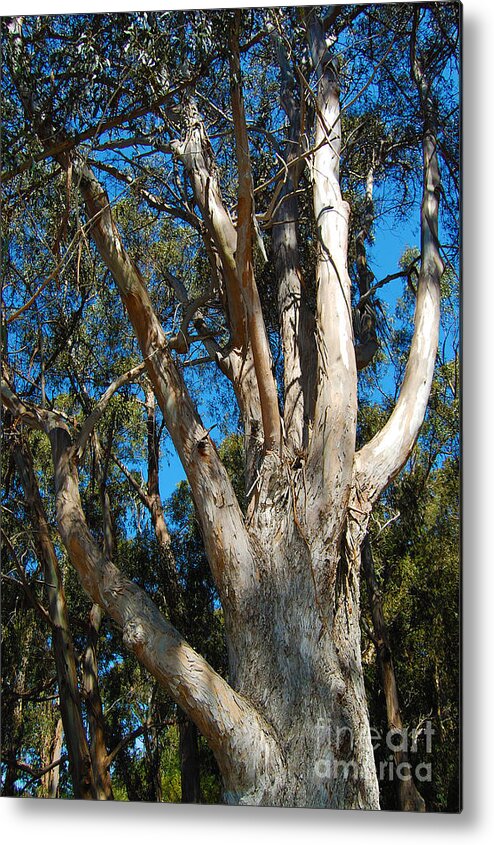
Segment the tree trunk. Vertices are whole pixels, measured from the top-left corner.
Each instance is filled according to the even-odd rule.
[[[26,442],[20,441],[14,448],[14,456],[35,531],[37,552],[43,569],[49,614],[52,625],[52,645],[56,667],[60,701],[60,707],[69,759],[69,765],[75,798],[91,799],[96,797],[89,747],[82,718],[81,703],[78,685],[76,660],[69,622],[65,593],[58,561],[52,541],[34,470],[31,453]]]
[[[358,587],[354,579],[351,584],[341,584],[341,593],[334,593],[335,605],[323,619],[318,612],[311,573],[311,557],[301,540],[295,537],[284,549],[276,549],[273,557],[263,557],[259,574],[266,588],[249,599],[235,617],[227,620],[229,649],[235,688],[252,701],[272,726],[280,741],[283,766],[276,781],[259,778],[244,795],[238,795],[227,788],[226,799],[230,802],[278,806],[313,807],[378,808],[378,791],[361,665],[358,617]],[[334,559],[333,570],[338,573],[341,561]]]
[[[100,606],[94,604],[90,612],[89,621],[88,643],[83,656],[82,665],[82,685],[89,725],[91,758],[96,796],[97,800],[113,800],[113,794],[110,775],[107,762],[107,750],[105,740],[105,726],[103,710],[98,681],[97,647],[98,635],[102,617],[102,612]]]
[[[182,803],[201,803],[200,775],[200,770],[198,748],[198,740],[197,729],[193,722],[188,719],[179,720],[179,748],[181,779],[181,799]]]
[[[141,589],[122,575],[88,530],[79,494],[78,449],[61,417],[18,400],[8,382],[2,390],[4,404],[31,427],[43,429],[50,437],[55,473],[57,519],[61,537],[85,590],[122,631],[123,641],[179,705],[211,745],[224,780],[226,800],[231,803],[310,807],[379,808],[378,793],[360,655],[359,588],[360,549],[373,503],[408,460],[423,421],[431,385],[438,338],[441,261],[438,242],[438,208],[440,189],[434,114],[429,85],[415,50],[416,26],[412,34],[412,69],[424,114],[424,186],[421,216],[421,261],[412,344],[401,392],[386,425],[356,454],[357,398],[357,364],[352,319],[348,248],[350,208],[340,189],[341,126],[338,59],[330,52],[338,33],[327,33],[314,8],[302,13],[317,87],[312,149],[307,157],[312,183],[317,246],[315,277],[314,347],[305,360],[303,323],[298,318],[301,282],[296,271],[296,233],[284,212],[274,221],[282,224],[276,257],[284,361],[296,364],[294,389],[281,416],[252,260],[254,197],[241,80],[238,31],[230,32],[232,114],[235,133],[239,183],[236,227],[224,205],[213,151],[193,100],[186,105],[185,139],[169,145],[185,168],[204,224],[205,241],[230,334],[229,344],[216,355],[218,365],[233,384],[246,434],[248,509],[244,516],[214,444],[193,403],[143,277],[125,248],[113,216],[108,195],[80,153],[55,155],[63,169],[73,168],[85,206],[89,232],[103,261],[117,285],[138,342],[155,397],[190,484],[210,566],[224,612],[229,658],[229,684],[190,647]],[[22,77],[22,26],[10,25],[17,87],[27,114],[47,150],[56,131],[49,121],[36,120],[35,100]],[[297,342],[293,345],[294,315]]]
[[[371,613],[379,667],[381,675],[386,706],[388,729],[404,738],[404,729],[399,702],[397,685],[392,655],[389,642],[383,608],[382,596],[377,586],[371,545],[368,536],[362,546],[362,566],[369,593]],[[425,812],[426,808],[424,800],[418,791],[413,780],[407,752],[402,748],[394,750],[394,758],[398,776],[396,780],[397,794],[399,809],[403,811]]]
[[[56,765],[48,770],[43,776],[41,781],[43,797],[55,799],[59,797],[60,766]],[[49,743],[47,758],[45,762],[47,767],[52,765],[61,758],[63,738],[63,725],[60,717],[56,723],[54,735]]]
[[[15,797],[18,793],[16,783],[19,772],[17,766],[18,749],[22,746],[22,740],[24,732],[23,707],[23,697],[19,695],[12,711],[6,750],[2,749],[2,758],[6,766],[6,770],[1,793],[3,797]],[[15,683],[17,690],[21,691],[25,689],[25,685],[28,663],[28,658],[31,642],[34,636],[34,627],[27,631],[25,640],[23,644],[23,655],[16,674]]]
[[[379,808],[379,799],[361,662],[360,644],[358,575],[343,539],[339,542],[323,531],[311,535],[297,512],[301,505],[294,497],[295,487],[301,485],[301,470],[292,477],[292,470],[278,465],[273,456],[273,472],[266,477],[251,532],[256,538],[258,551],[254,590],[225,615],[230,679],[234,688],[251,701],[271,726],[280,748],[276,777],[267,771],[257,776],[241,795],[229,788],[227,776],[225,798],[230,803],[304,807]],[[240,757],[238,765],[246,765],[246,760]]]

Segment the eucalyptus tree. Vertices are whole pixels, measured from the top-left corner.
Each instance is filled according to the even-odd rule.
[[[2,317],[7,333],[2,401],[19,425],[45,432],[51,446],[59,536],[86,592],[121,631],[124,643],[195,724],[215,754],[229,803],[377,809],[379,802],[360,655],[359,594],[360,551],[374,505],[411,454],[426,412],[438,342],[441,275],[449,254],[439,238],[440,162],[447,168],[451,184],[445,208],[454,221],[456,63],[458,47],[457,4],[375,5],[10,19],[5,21],[5,207],[21,231],[12,233]],[[218,674],[142,589],[119,570],[104,540],[90,530],[80,495],[88,444],[116,392],[142,377],[144,368],[169,437],[186,473],[224,617],[229,672]],[[401,390],[384,426],[357,450],[358,372],[375,366],[379,354],[375,294],[387,288],[371,274],[366,248],[373,230],[377,190],[382,216],[391,202],[416,213],[420,234],[420,260],[415,262],[415,320]],[[201,368],[224,387],[236,408],[245,451],[245,485],[241,504],[200,409],[206,389],[197,377]],[[67,350],[76,326],[111,298],[111,334],[92,367],[86,408],[67,392]],[[24,327],[34,308],[39,314],[38,342]],[[60,300],[66,328],[57,347],[52,325],[60,325]],[[411,278],[412,266],[395,274]],[[78,374],[76,349],[70,365]]]

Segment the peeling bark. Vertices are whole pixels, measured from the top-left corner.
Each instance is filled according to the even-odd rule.
[[[309,427],[313,420],[315,395],[313,363],[316,357],[314,338],[314,318],[308,306],[298,244],[298,203],[296,193],[301,173],[300,163],[295,164],[306,145],[306,135],[302,126],[301,104],[296,100],[295,90],[296,84],[291,71],[281,37],[274,35],[281,75],[281,103],[289,122],[284,153],[286,168],[272,217],[272,240],[278,289],[278,304],[283,351],[284,371],[284,414],[283,418],[286,444],[293,455],[308,451]]]

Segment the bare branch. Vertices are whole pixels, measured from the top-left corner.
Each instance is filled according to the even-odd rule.
[[[136,380],[146,369],[146,362],[144,361],[134,367],[114,380],[107,389],[83,424],[74,446],[74,457],[78,462],[82,459],[86,446],[88,440],[94,428],[102,417],[112,397],[118,389],[124,385]]]
[[[16,768],[32,776],[32,782],[40,779],[50,771],[58,767],[67,761],[69,756],[64,755],[63,756],[41,769],[37,770],[28,764],[21,760],[16,761]]]
[[[33,608],[38,614],[41,620],[52,629],[54,623],[48,612],[38,599],[33,591],[29,582],[26,577],[24,568],[19,560],[15,549],[10,539],[2,527],[0,530],[2,538],[8,549],[15,567],[19,576],[21,584]]]
[[[381,492],[402,468],[411,453],[424,418],[431,387],[438,345],[440,310],[440,280],[444,267],[440,253],[438,237],[438,221],[441,186],[437,152],[437,133],[435,107],[431,97],[431,82],[417,54],[417,18],[415,10],[410,52],[411,74],[418,91],[423,115],[423,194],[421,210],[421,260],[417,289],[414,331],[403,382],[395,408],[384,427],[355,457],[355,469],[357,484],[367,492],[371,501],[375,501]]]
[[[268,450],[280,448],[281,424],[276,386],[272,371],[270,350],[257,287],[254,276],[252,249],[254,204],[253,185],[241,79],[240,57],[238,40],[241,13],[238,9],[235,15],[235,22],[230,31],[230,85],[238,167],[238,205],[237,242],[235,258],[238,277],[246,310],[248,327],[260,397],[265,445]]]
[[[311,161],[315,216],[318,238],[318,256],[316,272],[317,299],[316,304],[316,340],[318,351],[318,385],[314,421],[314,428],[309,458],[312,467],[320,473],[322,464],[322,487],[315,516],[318,520],[320,508],[328,511],[328,520],[339,510],[336,503],[348,501],[351,483],[348,458],[354,452],[357,409],[357,383],[351,307],[351,281],[348,273],[347,260],[350,207],[342,196],[339,177],[341,142],[341,126],[337,59],[330,54],[320,22],[312,9],[307,21],[307,36],[318,81],[316,117],[315,148]]]
[[[158,211],[183,220],[195,229],[200,231],[200,222],[196,216],[187,209],[175,205],[171,205],[162,197],[156,195],[138,183],[136,179],[104,161],[92,159],[88,159],[88,163],[97,169],[107,173],[135,190],[150,207]]]

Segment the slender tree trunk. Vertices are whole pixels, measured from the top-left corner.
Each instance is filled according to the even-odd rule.
[[[55,799],[59,797],[60,766],[58,764],[45,773],[42,778],[42,783],[43,797]],[[63,725],[60,717],[55,724],[55,732],[49,744],[49,753],[45,762],[47,767],[59,760],[60,760],[63,740]]]
[[[405,739],[405,735],[399,702],[397,683],[384,614],[382,597],[376,581],[372,549],[368,535],[362,546],[362,566],[369,593],[371,613],[379,667],[381,675],[386,706],[388,729]],[[397,790],[399,809],[403,811],[422,812],[426,810],[425,803],[413,781],[408,754],[403,748],[397,748],[394,752],[394,759],[398,775],[395,781]]]
[[[52,623],[52,641],[57,673],[60,701],[60,707],[69,759],[69,765],[75,798],[93,799],[96,795],[89,748],[82,718],[81,703],[78,685],[76,661],[69,623],[67,607],[61,574],[36,480],[31,455],[26,443],[21,442],[14,447],[14,457],[31,515],[39,557],[43,567],[49,613]]]
[[[102,609],[95,603],[90,611],[89,620],[88,643],[83,656],[82,667],[82,686],[89,726],[91,757],[96,796],[100,800],[113,800],[113,794],[110,775],[107,762],[107,751],[105,739],[105,724],[103,710],[98,681],[97,646],[100,625],[102,618]]]
[[[160,756],[160,748],[158,732],[155,726],[152,724],[155,713],[155,698],[157,687],[155,684],[151,695],[148,709],[148,713],[144,733],[144,740],[153,793],[154,800],[159,803],[163,801],[163,793],[161,779]]]
[[[179,720],[179,748],[181,779],[181,799],[182,803],[201,803],[200,772],[198,741],[197,729],[193,722],[186,718]]]
[[[166,582],[163,586],[171,621],[176,625],[180,623],[180,606],[181,592],[176,568],[171,549],[171,540],[164,514],[164,510],[159,485],[159,441],[156,422],[156,404],[153,391],[149,388],[146,392],[147,455],[148,468],[147,491],[142,498],[149,511],[156,538],[165,562]]]

